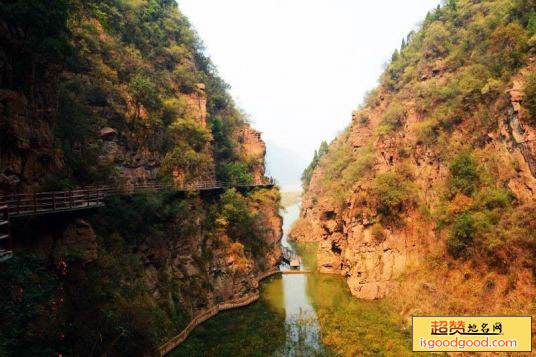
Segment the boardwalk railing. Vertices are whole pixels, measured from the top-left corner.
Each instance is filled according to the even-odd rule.
[[[216,181],[189,184],[179,187],[175,185],[156,183],[137,185],[109,186],[101,186],[85,187],[81,189],[62,191],[10,194],[0,197],[0,263],[12,257],[12,244],[9,223],[9,218],[65,211],[72,211],[99,207],[104,206],[104,199],[111,195],[124,193],[124,194],[167,189],[179,191],[202,191],[238,188],[273,187],[276,182],[271,178],[261,183],[232,183]]]
[[[148,184],[115,186],[93,186],[75,190],[16,194],[10,194],[0,197],[0,206],[7,206],[7,213],[9,217],[18,216],[25,216],[57,211],[75,210],[98,207],[104,205],[104,199],[110,195],[124,193],[132,193],[155,190],[171,189],[178,191],[201,191],[237,188],[272,187],[275,181],[271,178],[261,183],[236,183],[216,181],[187,184],[179,187],[172,184],[152,183]]]
[[[8,206],[3,204],[0,208],[0,262],[9,259],[12,255],[12,244],[10,232],[8,210]]]
[[[4,196],[0,199],[0,205],[7,205],[7,210],[10,217],[15,216],[30,215],[43,213],[51,211],[71,210],[78,209],[101,206],[104,199],[107,193],[104,189],[82,189],[78,190],[51,192],[30,193],[20,194],[12,194]]]

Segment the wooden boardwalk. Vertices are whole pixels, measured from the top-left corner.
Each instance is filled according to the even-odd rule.
[[[294,275],[311,274],[315,274],[316,272],[312,270],[281,270],[280,273],[284,275]]]
[[[115,194],[133,194],[141,192],[150,191],[172,190],[182,192],[208,191],[221,190],[232,188],[242,189],[263,188],[272,188],[275,184],[274,180],[272,178],[262,183],[229,183],[218,181],[205,182],[186,185],[180,187],[172,184],[163,184],[155,183],[151,184],[115,186],[103,186],[85,187],[81,189],[63,191],[10,194],[0,197],[0,206],[7,206],[8,213],[9,217],[29,216],[64,211],[70,211],[95,208],[103,206],[105,198]]]
[[[104,206],[106,197],[118,194],[135,194],[141,192],[171,190],[179,192],[186,192],[217,191],[232,188],[240,189],[273,188],[275,183],[272,177],[261,183],[234,183],[215,181],[196,183],[180,186],[158,183],[135,185],[93,186],[74,190],[60,191],[9,194],[0,197],[0,262],[7,260],[12,256],[12,243],[9,225],[11,218],[90,209],[98,208]]]

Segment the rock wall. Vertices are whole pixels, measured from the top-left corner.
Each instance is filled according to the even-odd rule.
[[[0,109],[0,197],[11,193],[53,191],[92,185],[175,181],[178,185],[211,181],[225,177],[235,181],[234,175],[251,174],[257,183],[264,182],[264,158],[266,148],[259,133],[247,124],[213,65],[203,52],[200,41],[175,2],[162,1],[118,2],[88,6],[82,1],[59,2],[51,7],[15,4],[0,15]],[[79,211],[10,219],[13,229],[14,257],[4,264],[17,272],[9,274],[4,269],[4,287],[12,283],[3,305],[9,311],[10,295],[23,291],[18,280],[30,281],[36,277],[17,268],[32,263],[48,289],[35,288],[38,299],[31,300],[30,305],[46,315],[50,307],[52,318],[27,322],[40,327],[6,330],[10,322],[4,321],[0,335],[13,342],[11,348],[55,349],[58,344],[70,352],[55,350],[54,354],[76,354],[88,346],[97,354],[130,354],[123,348],[132,348],[138,356],[177,333],[182,324],[200,312],[223,306],[225,302],[246,300],[259,295],[258,278],[277,268],[281,253],[282,219],[279,215],[279,194],[277,190],[239,190],[191,192],[161,192],[108,198],[104,207]],[[120,322],[133,333],[124,339],[113,331]],[[221,201],[222,197],[239,212],[240,218],[235,220]],[[84,327],[72,326],[73,315]],[[53,337],[46,341],[44,329]]]
[[[120,254],[131,256],[135,260],[128,263],[132,270],[126,284],[143,286],[152,303],[172,306],[172,310],[181,311],[190,319],[202,312],[216,308],[223,303],[251,298],[259,295],[259,279],[266,274],[278,269],[281,256],[282,218],[278,213],[278,195],[269,195],[269,200],[251,202],[251,209],[263,214],[263,237],[257,237],[265,240],[266,246],[260,253],[247,252],[244,245],[217,227],[203,228],[202,223],[213,208],[212,198],[189,198],[195,217],[192,227],[184,231],[182,218],[178,217],[176,222],[158,223],[157,236],[148,235],[139,240],[130,237],[118,238],[117,233],[102,225],[104,211],[85,212],[83,218],[74,213],[55,217],[54,221],[47,217],[36,218],[30,221],[18,220],[12,225],[15,245],[15,254],[31,254],[48,258],[52,265],[43,269],[64,269],[70,284],[76,284],[77,279],[87,279],[87,272],[71,275],[71,271],[91,270],[93,279],[104,279],[111,271],[99,272],[104,261],[109,263],[110,256],[117,245],[122,246]],[[76,307],[76,301],[79,297],[73,288],[72,297],[67,293],[64,298]],[[175,336],[179,331],[171,330],[166,332],[168,336]],[[158,232],[176,232],[165,236]],[[118,279],[123,280],[128,277],[118,275]],[[212,202],[203,204],[200,199]],[[116,264],[120,264],[121,259],[117,258]]]
[[[266,147],[265,143],[261,140],[261,133],[249,126],[245,126],[239,136],[239,141],[242,153],[250,164],[250,166],[254,179],[254,183],[262,183],[264,178],[264,174]]]
[[[91,185],[109,183],[141,183],[158,180],[165,157],[179,144],[188,145],[186,138],[171,134],[170,126],[175,121],[185,121],[207,139],[206,146],[177,160],[195,161],[201,173],[193,174],[201,181],[216,180],[216,166],[211,129],[207,124],[208,116],[223,123],[225,130],[219,134],[234,147],[230,160],[239,160],[238,155],[251,155],[256,179],[262,179],[263,154],[247,151],[263,144],[259,137],[249,136],[255,131],[234,118],[236,108],[227,93],[223,81],[216,79],[209,63],[200,53],[196,56],[197,48],[183,36],[169,35],[173,43],[162,44],[166,54],[155,59],[143,51],[156,52],[139,44],[155,41],[148,33],[136,32],[131,39],[127,40],[107,26],[102,25],[96,14],[82,6],[72,6],[70,15],[64,14],[66,23],[55,25],[68,29],[66,37],[73,48],[85,48],[79,53],[75,51],[62,59],[41,52],[30,45],[34,29],[16,16],[1,20],[4,30],[0,36],[0,194],[11,192],[27,192],[56,189],[76,185]],[[174,25],[160,31],[177,31],[182,17],[175,4],[160,4],[168,10],[158,7]],[[127,4],[116,4],[101,11],[116,11],[132,20],[138,17],[137,11],[149,5],[146,1],[134,8]],[[185,166],[175,170],[175,178],[180,184],[184,175]],[[242,152],[236,142],[244,138],[248,147]],[[62,60],[83,63],[84,67],[66,65]],[[203,159],[201,164],[192,158],[196,154]],[[164,171],[166,176],[174,169],[166,167]],[[213,102],[208,109],[209,98]]]
[[[47,172],[53,172],[61,169],[64,165],[62,152],[55,145],[52,124],[52,113],[55,104],[49,94],[36,103],[32,103],[23,95],[19,92],[0,88],[0,192],[23,184],[30,188],[35,187],[40,184],[43,174]],[[44,87],[42,91],[55,89]]]
[[[161,275],[164,271],[170,278],[194,289],[198,289],[195,282],[201,279],[207,279],[209,289],[203,289],[202,296],[184,296],[182,303],[189,308],[192,316],[199,312],[214,307],[223,302],[239,299],[258,293],[258,276],[277,268],[280,258],[280,242],[282,235],[282,218],[272,213],[269,221],[271,225],[267,227],[269,233],[265,237],[268,247],[264,254],[259,256],[252,256],[245,253],[243,245],[224,235],[214,235],[210,233],[193,235],[177,240],[161,240],[155,241],[148,238],[141,246],[137,247],[139,259],[144,265],[143,279],[155,298],[162,297],[161,282]],[[206,253],[210,251],[210,258],[206,260]],[[262,207],[266,211],[271,212],[269,207]]]
[[[436,223],[427,218],[417,206],[406,207],[401,218],[402,224],[387,227],[377,226],[379,214],[375,206],[371,180],[363,179],[357,181],[345,197],[343,203],[335,204],[331,192],[327,191],[323,180],[326,163],[321,163],[314,172],[308,190],[304,195],[299,219],[293,227],[290,235],[293,239],[304,242],[319,242],[318,255],[318,270],[323,273],[337,274],[345,276],[352,293],[356,298],[375,299],[384,297],[398,285],[397,281],[408,268],[419,266],[431,253],[445,255],[445,235],[436,229]],[[348,135],[337,138],[331,147],[342,141],[351,146],[354,153],[367,145],[371,146],[374,157],[371,172],[386,172],[404,161],[412,175],[411,180],[415,187],[415,195],[426,210],[433,210],[446,183],[449,173],[448,161],[441,157],[444,153],[424,144],[416,135],[422,118],[415,108],[415,98],[408,98],[404,104],[406,118],[401,128],[390,135],[374,135],[389,104],[384,99],[384,89],[380,88],[377,105],[353,113],[351,126]],[[509,91],[497,99],[492,116],[497,122],[496,129],[476,141],[476,147],[481,153],[482,163],[496,168],[501,185],[510,189],[515,195],[518,205],[532,204],[536,197],[535,147],[536,128],[527,124],[527,114],[522,107],[522,89],[527,76],[536,69],[535,60],[531,59],[528,66],[524,68],[512,79]],[[466,119],[451,135],[451,145],[463,146],[468,138],[467,129],[470,125],[469,112]],[[453,202],[452,206],[467,206],[467,203]],[[442,71],[434,71],[433,76],[441,78]],[[411,148],[410,155],[400,148]],[[421,81],[427,81],[431,75],[422,77]]]
[[[39,190],[48,176],[61,172],[65,168],[64,155],[56,139],[54,131],[54,108],[44,109],[32,108],[26,96],[19,92],[0,88],[0,163],[0,192],[27,191]],[[157,180],[164,155],[159,149],[164,139],[164,130],[158,126],[148,126],[139,132],[124,127],[114,128],[105,126],[99,129],[96,142],[90,145],[98,152],[96,165],[114,168],[120,180],[133,183],[140,183]],[[179,95],[187,102],[188,112],[201,127],[206,127],[207,100],[203,84],[199,84],[196,92],[186,95]],[[215,179],[214,169],[207,174],[207,180]],[[256,170],[256,177],[261,175],[260,170]],[[41,115],[48,110],[49,116]],[[253,155],[258,155],[256,150]]]
[[[189,113],[199,125],[206,128],[207,122],[207,96],[205,90],[205,84],[199,83],[196,87],[196,91],[188,95],[184,95],[187,105]]]

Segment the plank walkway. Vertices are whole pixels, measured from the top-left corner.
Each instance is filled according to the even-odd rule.
[[[316,272],[317,271],[309,270],[281,270],[280,273],[284,275],[298,275],[311,274],[315,274]]]
[[[275,182],[272,177],[260,183],[235,183],[215,181],[196,183],[180,186],[157,183],[134,185],[114,185],[85,187],[81,189],[62,191],[23,193],[8,194],[0,197],[0,262],[7,260],[12,256],[12,244],[9,226],[10,218],[30,216],[61,212],[92,209],[104,206],[106,197],[118,194],[132,194],[149,191],[173,190],[179,192],[193,192],[223,190],[231,188],[243,189],[266,188],[274,188]]]
[[[275,184],[274,180],[271,178],[262,183],[230,183],[218,181],[206,182],[186,185],[179,187],[172,184],[163,184],[155,183],[151,184],[115,186],[99,186],[85,187],[82,189],[62,191],[25,193],[19,194],[10,194],[0,197],[0,206],[8,206],[8,213],[9,217],[23,216],[28,216],[61,211],[69,211],[94,208],[103,206],[105,198],[115,194],[132,194],[140,192],[158,190],[174,190],[179,192],[206,191],[219,190],[233,188],[272,188]]]

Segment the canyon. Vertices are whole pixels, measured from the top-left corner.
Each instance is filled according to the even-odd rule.
[[[13,204],[8,195],[22,192],[36,197],[43,192],[72,192],[85,187],[119,189],[82,209],[54,210],[7,216],[13,256],[1,263],[0,278],[5,294],[0,295],[0,355],[169,355],[176,356],[233,355],[411,355],[411,317],[421,315],[469,316],[536,315],[536,10],[533,3],[520,0],[449,0],[428,13],[419,28],[407,34],[386,65],[377,87],[368,92],[360,106],[349,116],[349,125],[329,143],[323,141],[302,176],[304,192],[282,192],[267,174],[264,137],[235,102],[195,31],[174,0],[59,0],[49,3],[9,0],[0,15],[0,203]],[[298,270],[281,274],[283,251],[301,258]],[[134,190],[147,184],[159,189]],[[205,183],[212,189],[197,189]]]
[[[535,264],[534,237],[536,129],[524,94],[536,68],[536,61],[530,45],[523,47],[523,61],[494,79],[490,52],[509,57],[509,50],[493,42],[500,36],[501,28],[489,28],[489,42],[481,47],[469,45],[473,39],[469,34],[465,42],[468,47],[461,49],[453,21],[468,27],[468,35],[475,16],[497,17],[500,2],[485,5],[457,2],[429,13],[419,32],[412,32],[395,53],[380,80],[380,85],[369,93],[364,102],[352,115],[349,127],[330,143],[327,153],[318,160],[304,194],[299,218],[289,234],[296,242],[318,242],[318,272],[343,276],[355,298],[370,300],[391,298],[407,322],[413,314],[488,314],[515,313],[533,315],[536,292],[533,277]],[[458,49],[481,56],[465,60],[455,59]],[[490,196],[500,193],[505,199],[500,203]],[[448,37],[450,46],[441,47]],[[482,306],[482,299],[493,302]]]

